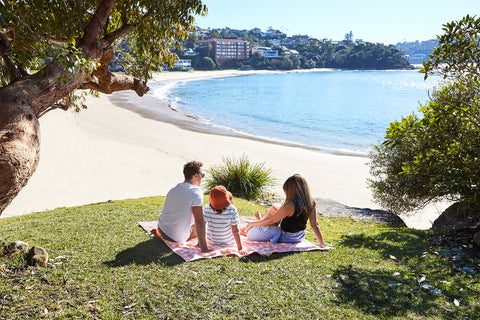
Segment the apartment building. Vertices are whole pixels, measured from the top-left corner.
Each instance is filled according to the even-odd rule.
[[[203,48],[208,47],[210,51],[209,55],[213,57],[221,64],[224,62],[234,59],[242,60],[249,58],[249,43],[246,41],[235,39],[208,39],[200,42],[199,46]]]

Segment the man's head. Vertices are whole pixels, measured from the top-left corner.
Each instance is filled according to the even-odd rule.
[[[191,161],[184,165],[183,174],[184,172],[185,181],[189,182],[192,184],[196,185],[200,185],[201,181],[202,177],[203,179],[204,174],[202,169],[203,163],[202,163],[198,161]]]

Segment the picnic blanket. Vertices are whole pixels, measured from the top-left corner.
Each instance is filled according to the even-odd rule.
[[[317,245],[307,240],[294,244],[280,243],[272,244],[268,242],[257,242],[248,240],[246,236],[241,236],[242,244],[247,253],[246,255],[241,255],[238,251],[236,245],[225,247],[213,245],[209,244],[209,248],[213,251],[206,253],[202,253],[199,248],[195,246],[197,243],[197,239],[193,239],[183,244],[169,241],[162,238],[162,239],[170,249],[185,260],[186,262],[201,259],[212,258],[224,255],[234,255],[240,257],[255,253],[268,256],[274,253],[303,251],[320,250],[328,250],[331,248],[321,248]],[[157,221],[143,221],[138,224],[148,233],[161,238],[156,231],[157,225]],[[256,220],[252,217],[240,216],[240,223],[239,228],[242,229],[249,222]]]

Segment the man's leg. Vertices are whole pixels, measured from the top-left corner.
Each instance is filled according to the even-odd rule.
[[[190,235],[187,241],[188,241],[194,238],[197,238],[197,234],[195,226],[195,224],[194,224],[191,226]]]
[[[172,239],[168,236],[157,226],[157,229],[160,234],[161,235],[163,239],[173,242],[174,242],[176,241]]]

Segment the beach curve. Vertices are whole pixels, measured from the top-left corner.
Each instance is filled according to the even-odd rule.
[[[79,113],[54,111],[40,118],[42,141],[39,167],[29,182],[0,217],[8,217],[61,207],[81,205],[106,201],[166,194],[170,188],[183,179],[182,167],[185,162],[195,159],[203,162],[206,168],[222,163],[222,157],[247,155],[253,162],[261,162],[271,168],[277,183],[273,191],[280,194],[283,181],[292,174],[299,173],[307,178],[314,196],[334,200],[351,207],[378,209],[378,205],[372,202],[371,193],[366,184],[369,175],[368,158],[360,156],[325,153],[303,148],[232,136],[193,131],[168,119],[157,121],[134,112],[127,105],[120,108],[114,104],[121,103],[121,92],[109,96],[100,94],[100,98],[88,97],[88,109]],[[155,74],[154,81],[163,81],[244,75],[246,71],[215,71],[211,72],[168,72]],[[411,226],[421,228],[420,221],[415,221]]]

